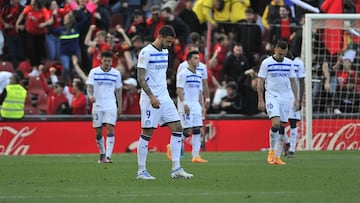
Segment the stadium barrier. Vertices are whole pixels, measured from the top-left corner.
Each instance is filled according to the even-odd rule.
[[[95,141],[95,137],[90,117],[63,117],[41,116],[36,119],[27,117],[24,121],[4,122],[0,122],[0,155],[19,155],[42,154],[75,154],[98,153]],[[204,147],[205,151],[251,151],[266,150],[268,146],[268,134],[270,127],[270,122],[265,116],[256,116],[251,118],[243,116],[208,116],[203,129]],[[313,120],[313,123],[323,124],[313,131],[312,140],[313,150],[359,150],[360,138],[360,120],[343,119],[329,119],[325,118]],[[116,139],[116,143],[114,149],[114,153],[136,152],[136,147],[140,132],[140,125],[139,116],[124,116],[118,121],[115,129]],[[160,127],[156,131],[149,145],[149,150],[157,152],[164,152],[169,141],[170,133],[169,129],[165,127]],[[297,150],[306,150],[306,137],[304,128],[305,124],[300,122]],[[191,138],[185,141],[185,151],[191,151]],[[333,128],[328,128],[335,123],[340,127],[332,132]],[[289,134],[289,128],[285,131]]]

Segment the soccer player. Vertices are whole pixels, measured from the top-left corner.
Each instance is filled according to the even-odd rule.
[[[199,61],[199,62],[196,68],[196,71],[200,72],[200,73],[202,77],[202,89],[205,99],[205,107],[207,110],[210,106],[210,97],[208,83],[207,84],[208,74],[206,64],[203,63]],[[188,68],[189,67],[188,60],[186,60],[181,63],[180,63],[178,67],[177,72],[178,73],[183,70]],[[188,49],[189,52],[193,51],[197,51],[199,52],[198,48],[195,46],[189,46]]]
[[[181,119],[181,123],[184,129],[183,133],[184,137],[189,137],[192,133],[192,163],[204,163],[208,161],[201,158],[199,154],[200,150],[201,142],[201,128],[203,125],[202,108],[203,104],[202,87],[203,80],[201,73],[196,69],[199,65],[199,51],[190,51],[187,55],[188,68],[181,70],[177,73],[177,83],[176,83],[178,99],[178,111]]]
[[[205,104],[202,109],[204,114],[205,114],[207,110],[210,106],[210,99],[208,83],[207,82],[208,74],[206,65],[200,61],[199,62],[196,68],[196,71],[200,73],[202,77],[202,91],[205,98]],[[177,71],[177,74],[183,70],[188,68],[189,66],[188,61],[186,60],[179,64]],[[187,48],[188,52],[194,51],[198,51],[199,52],[198,48],[194,45],[191,45]],[[171,146],[167,145],[167,156],[170,161],[171,159],[171,152],[170,147]],[[182,149],[181,152],[183,156],[183,143],[182,145]],[[184,136],[186,136],[185,133]],[[200,59],[200,54],[199,57]]]
[[[120,72],[111,67],[113,53],[110,51],[105,51],[101,53],[101,65],[95,68],[91,69],[86,83],[89,100],[92,104],[93,127],[95,128],[97,145],[100,152],[100,157],[97,163],[112,163],[111,157],[115,141],[114,127],[118,116],[122,113],[122,84]],[[105,147],[102,126],[104,125],[107,133],[106,138],[106,150]]]
[[[296,77],[295,76],[297,88],[299,101],[299,110],[296,110],[294,105],[294,98],[293,96],[290,100],[290,106],[288,120],[289,118],[290,128],[290,135],[289,139],[286,134],[285,137],[285,142],[284,155],[288,157],[289,158],[293,158],[296,156],[294,155],[296,146],[297,138],[298,133],[297,122],[301,120],[301,116],[300,111],[305,88],[305,84],[304,80],[305,76],[305,69],[303,61],[298,57],[293,57],[291,53],[290,52],[290,57],[293,61],[293,67],[295,71]]]
[[[144,47],[139,54],[137,68],[137,76],[139,84],[141,87],[140,103],[142,132],[139,139],[137,152],[138,160],[138,166],[137,179],[151,180],[156,178],[149,174],[146,168],[146,163],[148,151],[148,145],[154,131],[158,127],[159,123],[162,126],[166,125],[170,128],[171,132],[170,146],[172,155],[172,169],[170,175],[171,178],[192,178],[193,174],[186,173],[180,164],[180,155],[183,131],[178,113],[174,103],[170,97],[167,88],[166,73],[168,66],[168,50],[175,38],[175,31],[171,26],[165,25],[159,29],[158,35],[154,42]]]
[[[294,97],[294,104],[297,110],[298,109],[299,103],[295,79],[296,75],[294,70],[292,67],[292,61],[285,57],[288,50],[288,44],[284,41],[278,41],[274,49],[274,54],[270,57],[266,58],[261,64],[258,76],[258,107],[260,111],[264,111],[266,101],[266,110],[269,117],[271,119],[272,125],[270,132],[270,148],[267,159],[268,163],[273,164],[284,165],[285,163],[280,158],[283,146],[284,138],[283,139],[284,132],[279,132],[279,129],[284,129],[283,126],[288,122],[289,108],[289,99],[293,93]],[[265,101],[264,103],[264,83],[265,81]],[[292,91],[289,89],[290,83]]]

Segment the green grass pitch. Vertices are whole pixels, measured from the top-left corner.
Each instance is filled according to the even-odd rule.
[[[296,202],[327,202],[360,202],[360,156],[359,151],[302,151],[296,153],[296,159],[282,158],[288,164],[284,166],[273,166],[266,163],[267,152],[249,152],[203,153],[203,157],[210,161],[205,164],[192,164],[189,152],[182,161],[182,166],[189,172],[195,175],[193,179],[170,179],[170,164],[164,153],[149,153],[147,167],[150,173],[158,179],[149,181],[136,180],[137,162],[136,154],[113,154],[113,164],[97,164],[98,155],[56,155],[0,156],[0,202],[53,203],[57,202],[76,203],[104,202],[108,203],[119,202],[146,202],[163,203],[178,202],[184,203],[269,202],[283,203]]]

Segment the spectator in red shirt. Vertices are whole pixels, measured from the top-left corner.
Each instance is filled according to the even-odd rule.
[[[214,47],[213,52],[214,53],[210,60],[210,67],[212,70],[213,74],[216,79],[216,80],[220,81],[220,75],[222,67],[223,62],[224,63],[226,55],[228,51],[228,43],[229,43],[227,35],[223,34],[220,34],[217,38],[217,42]]]
[[[40,74],[40,78],[43,88],[48,96],[46,114],[51,115],[58,114],[58,112],[65,112],[68,110],[66,109],[69,105],[68,104],[68,100],[64,93],[63,93],[65,85],[64,82],[59,81],[55,83],[54,87],[53,88],[49,88],[47,81],[44,74],[43,73],[44,66],[40,64],[39,68]]]
[[[295,37],[295,33],[297,28],[297,24],[296,20],[291,17],[291,12],[290,7],[286,5],[281,5],[279,11],[280,18],[276,18],[273,22],[271,26],[267,44],[265,48],[267,49],[265,50],[272,52],[274,46],[272,46],[278,42],[276,41],[283,40],[289,43]]]
[[[9,4],[4,5],[1,9],[0,21],[3,25],[3,33],[6,39],[6,41],[8,49],[8,53],[11,61],[14,67],[18,67],[18,66],[20,62],[25,60],[25,51],[24,53],[25,48],[24,44],[25,42],[23,33],[20,33],[16,31],[15,27],[17,18],[18,18],[22,11],[23,11],[24,7],[19,4],[19,0],[10,0]]]
[[[137,88],[138,85],[136,79],[132,78],[129,78],[124,81],[124,88],[122,88],[126,91],[123,91],[123,113],[126,114],[140,114],[139,100],[140,98],[139,91]]]
[[[46,58],[45,40],[45,36],[47,31],[46,26],[51,25],[53,21],[49,12],[44,6],[41,0],[31,0],[31,4],[26,6],[20,15],[16,22],[16,30],[18,31],[26,29],[26,46],[27,56],[30,61],[33,71],[28,76],[35,76],[39,75],[39,71],[37,69],[40,64],[42,60]],[[21,24],[24,18],[26,18],[25,25]]]
[[[85,43],[88,47],[89,45],[88,52],[90,54],[92,54],[92,68],[94,68],[100,66],[101,62],[101,53],[106,50],[111,50],[111,48],[109,44],[105,41],[106,36],[106,32],[102,30],[98,31],[95,35],[95,39],[91,41],[91,37],[94,30],[95,32],[96,27],[95,25],[91,25],[85,39]]]
[[[156,39],[158,34],[158,32],[163,25],[165,24],[164,20],[160,15],[160,7],[157,5],[153,5],[151,9],[151,15],[146,21],[146,23],[148,27],[150,34],[153,38],[154,39]]]
[[[87,114],[87,101],[86,97],[84,93],[84,88],[85,86],[83,82],[78,78],[74,78],[73,82],[73,86],[72,91],[73,97],[71,103],[72,114],[75,115],[83,114]]]

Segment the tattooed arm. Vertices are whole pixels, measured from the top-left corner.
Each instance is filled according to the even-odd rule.
[[[151,104],[153,108],[159,108],[160,103],[159,101],[153,94],[145,79],[146,71],[146,69],[137,67],[137,79],[139,84],[144,91],[149,97]]]

